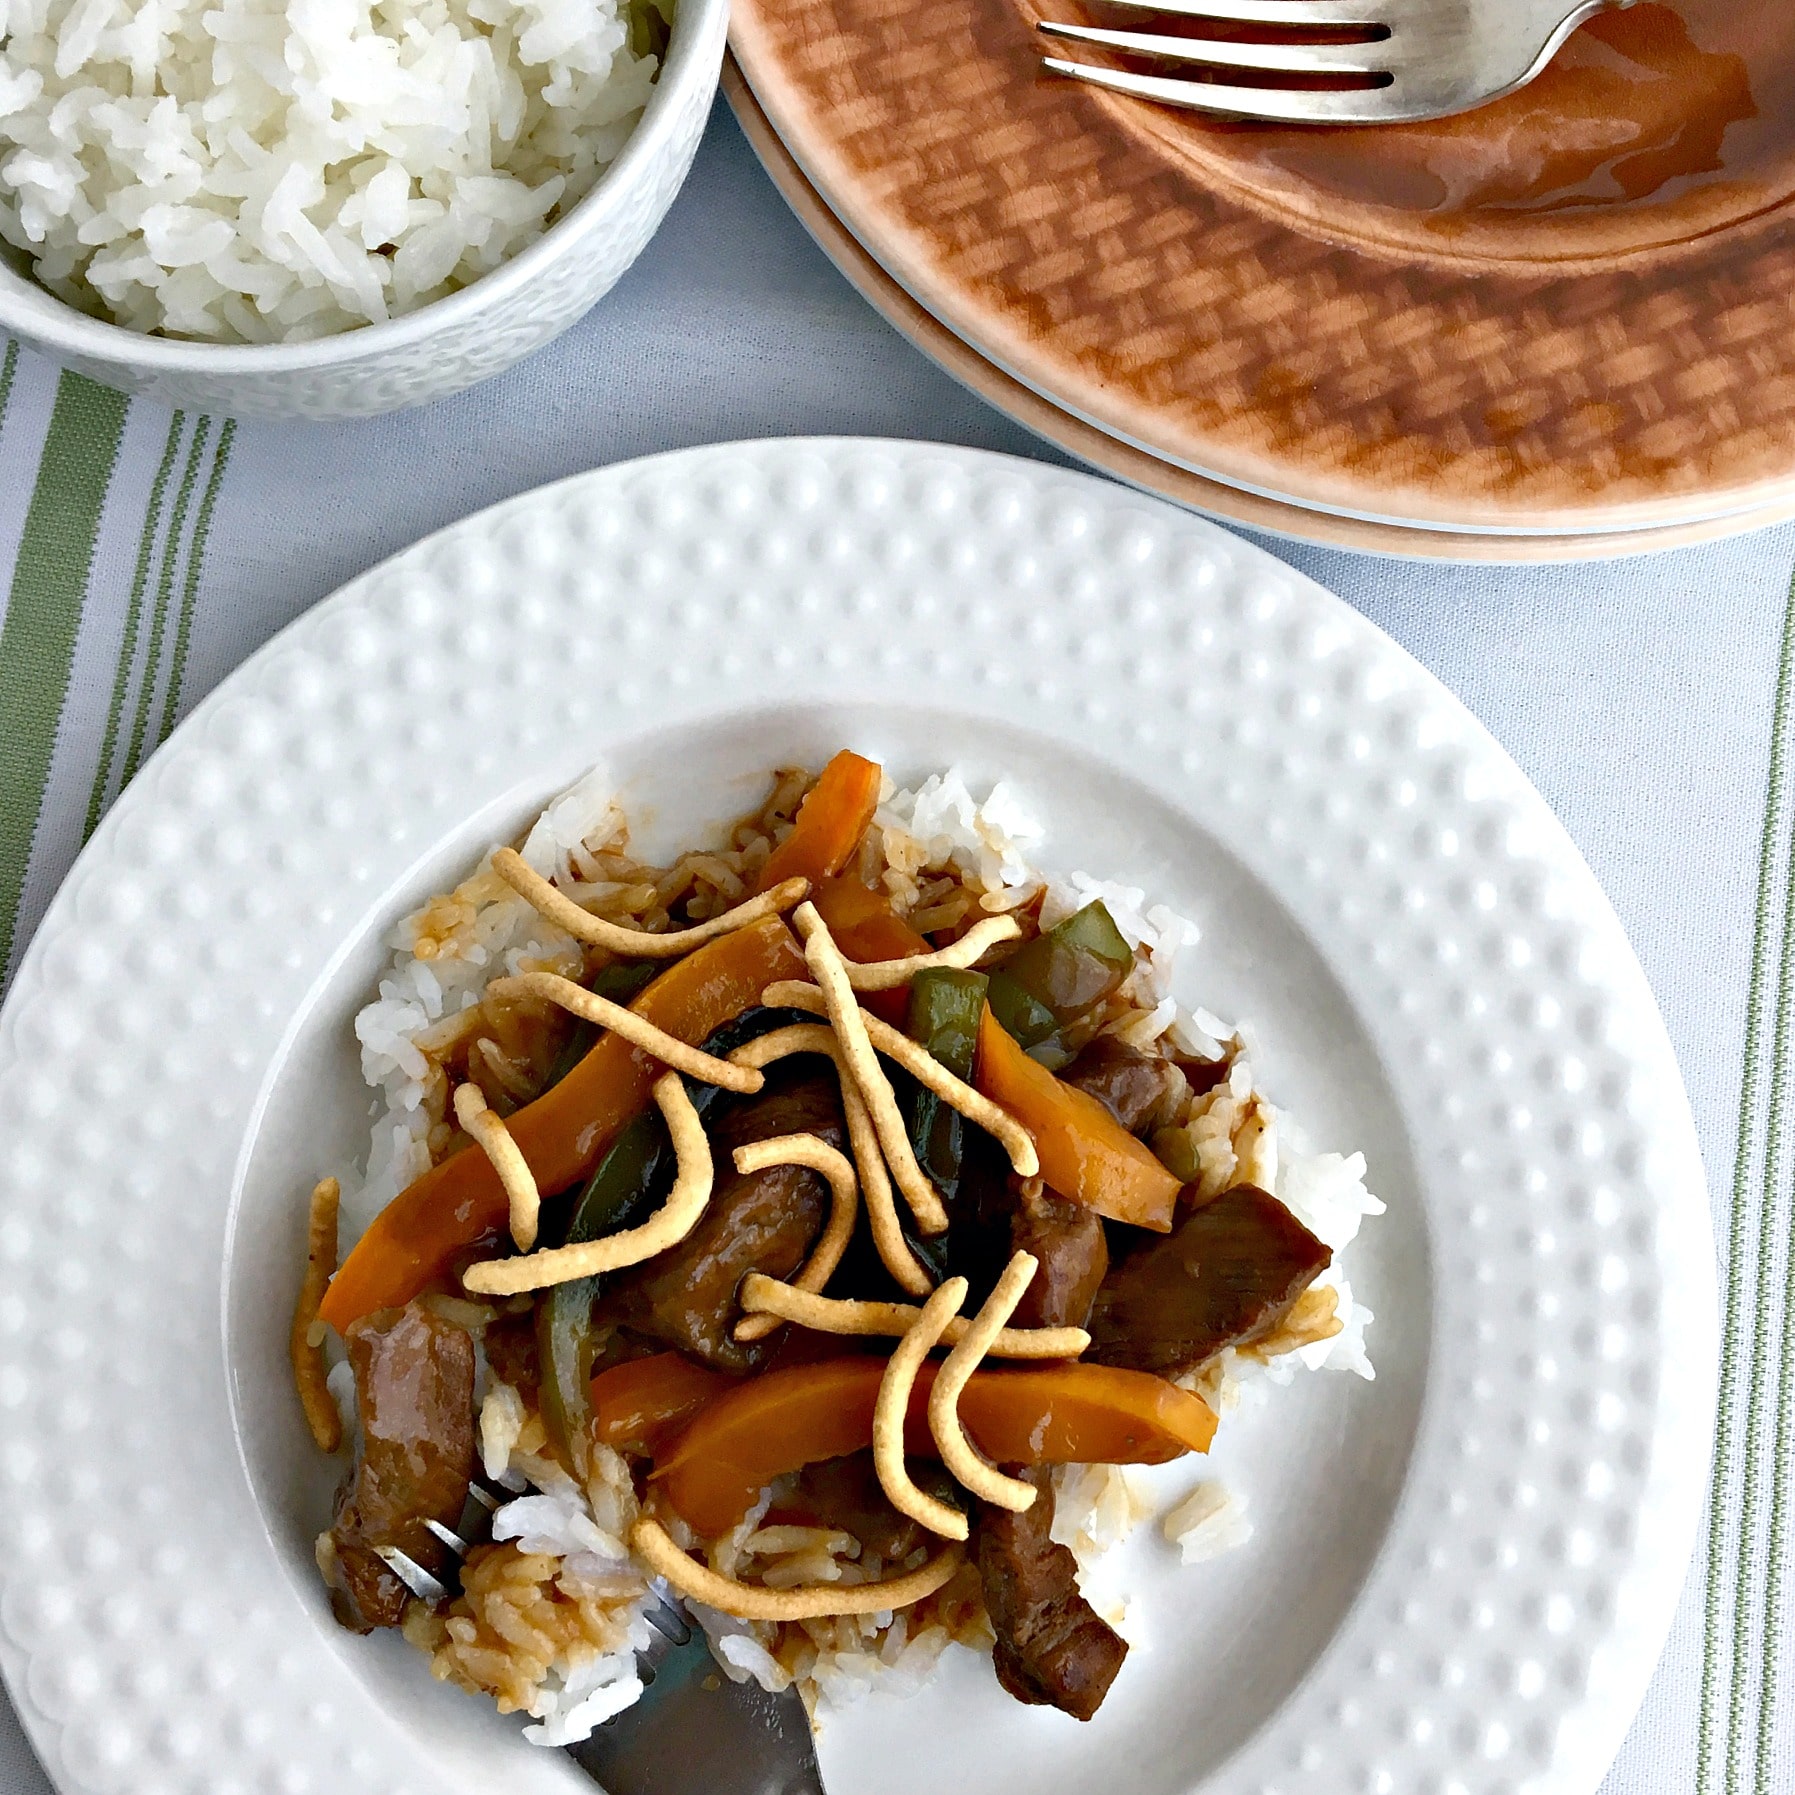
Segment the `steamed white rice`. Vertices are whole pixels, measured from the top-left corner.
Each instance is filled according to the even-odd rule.
[[[581,1482],[548,1452],[540,1418],[529,1416],[518,1391],[493,1377],[481,1352],[480,1445],[485,1475],[516,1495],[493,1515],[492,1541],[525,1556],[503,1561],[510,1577],[491,1578],[492,1564],[470,1562],[462,1599],[444,1615],[413,1608],[404,1626],[408,1639],[431,1655],[436,1675],[476,1676],[494,1641],[480,1641],[481,1628],[510,1647],[499,1695],[503,1708],[529,1716],[522,1737],[547,1748],[574,1743],[639,1698],[644,1688],[636,1656],[653,1642],[646,1614],[665,1589],[635,1565],[625,1539],[639,1511],[630,1469],[619,1453],[589,1442]]]
[[[408,312],[497,268],[588,192],[632,132],[653,87],[657,59],[630,49],[631,0],[0,0],[0,237],[27,255],[38,281],[72,305],[140,331],[230,343],[316,338]]]
[[[391,957],[375,999],[358,1013],[355,1023],[364,1080],[377,1094],[366,1170],[361,1182],[344,1181],[341,1227],[345,1249],[394,1196],[430,1168],[430,1116],[425,1105],[427,1062],[418,1042],[434,1028],[475,1005],[492,979],[565,959],[574,971],[579,945],[547,921],[526,900],[492,879],[493,894],[472,905],[450,934],[446,950],[421,959],[416,950],[429,908],[404,919],[387,936]],[[609,781],[595,771],[557,799],[534,825],[520,852],[536,871],[576,894],[579,883],[575,855],[590,838],[603,838],[617,817]]]
[[[1185,1006],[1172,989],[1178,958],[1202,939],[1196,925],[1135,888],[1080,873],[1044,874],[1032,859],[1045,834],[1013,790],[1000,783],[981,802],[953,770],[909,791],[888,787],[875,818],[900,902],[907,882],[952,865],[993,913],[1042,898],[1046,926],[1100,896],[1138,956],[1127,990],[1142,1011],[1122,1031],[1143,1048],[1165,1035],[1182,1051],[1232,1063],[1194,1122],[1203,1174],[1218,1190],[1242,1175],[1270,1190],[1335,1253],[1317,1286],[1335,1291],[1341,1332],[1285,1352],[1226,1351],[1193,1383],[1223,1414],[1266,1385],[1288,1384],[1303,1369],[1375,1375],[1364,1343],[1371,1312],[1355,1300],[1342,1263],[1363,1222],[1385,1208],[1366,1187],[1363,1155],[1313,1151],[1258,1086],[1251,1029]],[[377,998],[357,1016],[364,1074],[378,1095],[366,1187],[345,1195],[345,1211],[365,1220],[429,1165],[422,1040],[446,1017],[474,1003],[491,977],[572,951],[574,945],[496,881],[463,887],[490,893],[458,919],[445,953],[429,909],[403,921],[388,939],[392,955]],[[482,1400],[481,1446],[487,1472],[520,1494],[500,1515],[498,1536],[566,1560],[576,1573],[617,1575],[627,1558],[628,1476],[600,1447],[584,1487],[546,1456],[518,1450],[526,1415],[514,1391],[491,1383]],[[1105,1619],[1125,1632],[1126,1600],[1099,1576],[1099,1564],[1163,1503],[1159,1481],[1127,1466],[1065,1466],[1057,1472],[1053,1537],[1073,1551],[1084,1592]],[[820,1718],[873,1691],[906,1695],[929,1679],[954,1639],[939,1625],[911,1634],[904,1616],[864,1617],[851,1639],[820,1653],[803,1686]],[[633,1639],[647,1591],[617,1597],[617,1648],[554,1667],[534,1693],[526,1736],[541,1744],[565,1744],[634,1699]],[[599,770],[550,805],[522,849],[536,869],[577,894],[584,857],[616,831],[612,783]],[[1252,1537],[1244,1496],[1207,1476],[1160,1517],[1161,1533],[1188,1565],[1236,1548]],[[793,1554],[762,1549],[764,1501],[711,1556],[717,1570],[793,1568],[805,1581],[860,1578],[857,1542]],[[770,1650],[773,1628],[697,1609],[725,1674],[779,1690],[794,1680]],[[434,940],[429,959],[413,951],[424,933]]]

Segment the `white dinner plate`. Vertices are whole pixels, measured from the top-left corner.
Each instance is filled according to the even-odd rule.
[[[564,1756],[531,1748],[487,1706],[433,1682],[408,1646],[337,1630],[309,1560],[330,1480],[306,1441],[283,1358],[310,1182],[363,1145],[369,1111],[348,1023],[376,977],[384,931],[595,761],[669,835],[743,807],[767,768],[850,744],[908,777],[951,764],[1012,780],[1051,827],[1040,860],[1140,883],[1205,928],[1180,970],[1187,997],[1258,1025],[1260,1080],[1324,1148],[1362,1147],[1388,1211],[1352,1248],[1377,1381],[1317,1373],[1224,1425],[1215,1462],[1248,1498],[1257,1533],[1229,1557],[1186,1569],[1151,1528],[1130,1541],[1135,1651],[1095,1723],[1015,1706],[969,1653],[912,1703],[873,1699],[827,1727],[821,1749],[831,1795],[1379,1791],[1590,1793],[1623,1735],[1664,1639],[1697,1522],[1713,1397],[1716,1301],[1703,1181],[1688,1105],[1645,979],[1591,873],[1516,767],[1454,697],[1350,608],[1264,553],[1178,510],[1090,478],[966,450],[886,442],[790,441],[693,450],[577,477],[453,527],[349,585],[227,679],[129,788],[84,853],[25,957],[0,1023],[0,1339],[0,1657],[25,1724],[62,1791],[209,1789],[507,1795],[587,1787]]]

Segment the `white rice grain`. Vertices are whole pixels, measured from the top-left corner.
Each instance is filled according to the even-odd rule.
[[[1249,1541],[1254,1529],[1246,1514],[1246,1502],[1216,1478],[1203,1481],[1167,1513],[1161,1527],[1166,1539],[1180,1548],[1182,1562],[1187,1565],[1208,1561]]]
[[[588,191],[622,147],[651,93],[658,62],[628,48],[631,5],[668,0],[12,0],[0,6],[0,237],[27,256],[40,283],[72,305],[136,330],[220,342],[301,340],[380,322],[456,290],[515,255]]]

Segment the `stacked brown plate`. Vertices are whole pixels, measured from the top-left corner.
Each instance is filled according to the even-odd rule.
[[[1505,560],[1614,554],[1712,537],[1795,515],[1795,7],[1786,0],[1650,0],[1591,22],[1530,89],[1459,119],[1370,132],[1224,124],[1118,97],[1040,70],[1040,16],[1104,21],[1108,1],[966,0],[935,8],[859,0],[735,0],[727,88],[738,117],[784,193],[851,281],[907,335],[985,397],[1078,457],[1198,509],[1309,540],[1401,553]]]

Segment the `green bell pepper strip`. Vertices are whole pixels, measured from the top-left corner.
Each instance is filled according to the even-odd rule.
[[[905,1031],[959,1079],[971,1080],[976,1056],[980,1018],[987,991],[987,976],[977,971],[935,967],[915,974],[911,982]]]
[[[989,984],[984,974],[952,969],[934,969],[918,973],[911,982],[905,1032],[958,1078],[970,1082],[975,1062],[979,1020]],[[960,1166],[963,1118],[929,1089],[912,1082],[903,1105],[910,1141],[922,1168],[950,1203]]]
[[[590,1423],[587,1393],[594,1350],[592,1312],[603,1281],[596,1275],[550,1287],[538,1299],[535,1314],[542,1416],[554,1445],[574,1463],[573,1443]],[[641,1223],[652,1209],[671,1144],[658,1108],[637,1117],[620,1135],[574,1203],[562,1244],[590,1241]]]
[[[1113,993],[1127,976],[1134,963],[1134,954],[1101,900],[1090,903],[1017,951],[990,979],[989,1000],[994,1017],[1009,1035],[1052,1070],[1070,1058],[1057,1039],[1059,1032]]]
[[[979,1023],[989,982],[984,974],[971,970],[931,969],[917,974],[911,982],[905,1032],[956,1076],[971,1082],[976,1056]],[[939,1191],[951,1217],[956,1219],[966,1140],[966,1124],[959,1113],[907,1074],[895,1073],[893,1079],[911,1145],[924,1172]],[[912,1237],[911,1244],[939,1278],[947,1275],[948,1237]]]

